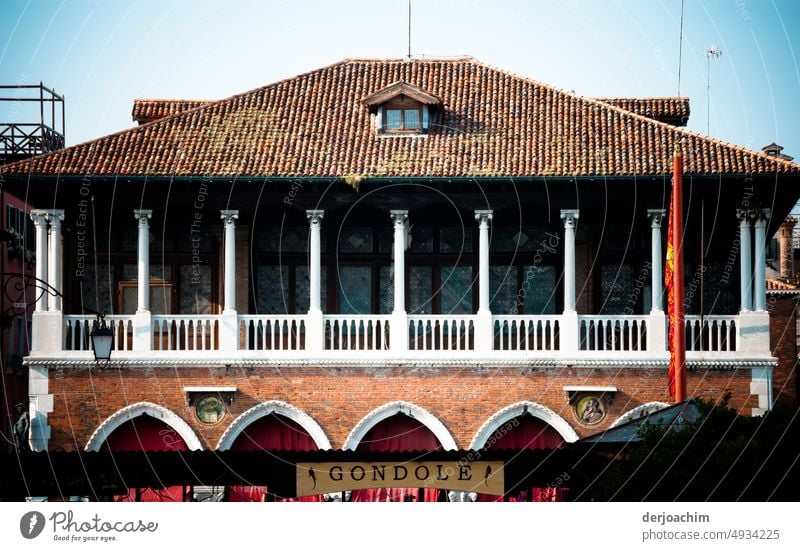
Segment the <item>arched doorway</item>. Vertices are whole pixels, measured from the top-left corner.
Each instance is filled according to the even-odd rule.
[[[114,452],[137,451],[176,451],[199,450],[202,446],[197,436],[188,424],[179,416],[167,408],[148,402],[139,402],[125,407],[105,419],[90,437],[85,447],[85,451],[107,451]],[[130,488],[126,495],[114,497],[116,501],[147,501],[151,502],[170,501],[188,501],[190,497],[190,487],[174,486],[162,490],[146,488]]]
[[[330,448],[330,443],[319,425],[300,409],[281,401],[269,401],[257,405],[244,413],[232,422],[221,438],[217,450],[252,451],[310,451]],[[228,501],[244,502],[261,501],[324,501],[323,495],[291,499],[284,499],[271,494],[267,486],[238,485],[228,487],[226,493]]]
[[[133,451],[185,451],[189,449],[186,443],[174,429],[162,421],[146,414],[142,414],[121,424],[110,433],[100,448],[104,451],[118,452]],[[179,502],[191,500],[191,486],[171,486],[161,490],[153,488],[130,488],[126,495],[115,497],[115,501],[126,502]]]
[[[491,417],[479,430],[472,442],[471,449],[523,450],[530,449],[555,449],[560,447],[566,442],[572,442],[578,439],[578,435],[564,419],[548,408],[532,402],[521,402],[504,408]],[[567,487],[556,485],[554,480],[554,485],[548,487],[516,488],[506,498],[477,493],[477,501],[562,501]]]
[[[343,448],[361,451],[432,451],[445,449],[449,450],[456,449],[455,443],[444,425],[430,413],[416,405],[404,402],[392,402],[374,410],[363,419],[352,431]],[[351,493],[350,502],[418,502],[447,501],[446,492],[435,488],[374,488],[376,489],[355,490]]]

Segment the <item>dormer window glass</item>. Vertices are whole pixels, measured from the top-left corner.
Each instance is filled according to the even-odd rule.
[[[402,109],[396,108],[387,108],[386,111],[385,125],[383,130],[389,132],[418,132],[421,128],[421,110],[419,107]]]

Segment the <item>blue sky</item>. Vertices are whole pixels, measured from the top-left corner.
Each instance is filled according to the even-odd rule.
[[[106,0],[3,0],[0,6],[0,83],[46,83],[66,95],[67,143],[73,144],[132,126],[130,111],[134,97],[179,98],[221,98],[350,57],[403,57],[407,48],[407,0],[356,1],[143,0],[126,2]],[[413,0],[412,52],[416,55],[451,56],[467,54],[492,64],[585,96],[676,96],[680,0],[534,1]],[[711,135],[755,150],[774,140],[786,147],[785,152],[800,157],[800,1],[795,0],[686,0],[681,93],[691,98],[690,129],[706,133],[706,89],[707,61],[704,50],[713,43],[723,50],[723,56],[711,62]],[[0,120],[24,119],[24,106],[6,106],[0,110]]]

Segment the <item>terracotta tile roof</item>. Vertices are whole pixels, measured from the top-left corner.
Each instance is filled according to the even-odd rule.
[[[690,111],[689,98],[679,97],[665,97],[660,98],[596,98],[597,100],[658,121],[677,126],[685,126],[689,120]]]
[[[132,116],[133,120],[140,124],[145,124],[153,121],[210,103],[208,100],[191,100],[169,99],[134,99],[132,111]]]
[[[152,122],[59,151],[0,167],[1,174],[212,175],[338,177],[346,175],[435,177],[664,174],[669,171],[675,141],[683,142],[686,173],[800,173],[800,166],[649,119],[597,100],[580,97],[467,58],[440,60],[347,60],[226,99],[202,105]],[[363,99],[395,82],[407,82],[442,100],[441,118],[425,137],[380,137]]]
[[[768,278],[766,279],[767,289],[768,292],[781,292],[796,293],[800,292],[800,288],[797,284],[779,279]]]

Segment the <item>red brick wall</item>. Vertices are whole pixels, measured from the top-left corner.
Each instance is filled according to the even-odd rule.
[[[778,359],[778,363],[773,372],[773,397],[776,403],[782,403],[791,407],[796,407],[798,403],[797,390],[797,347],[796,324],[796,297],[789,295],[774,294],[769,296],[768,307],[770,314],[770,345],[773,355]]]
[[[189,423],[207,448],[214,448],[226,427],[240,414],[259,402],[276,399],[285,401],[302,409],[319,423],[335,447],[340,448],[352,428],[373,409],[391,401],[404,400],[426,409],[442,421],[462,448],[467,447],[480,426],[497,411],[513,403],[527,400],[545,405],[560,415],[582,436],[607,428],[620,415],[641,404],[653,401],[669,401],[666,391],[666,372],[662,369],[567,369],[547,370],[452,368],[421,369],[401,368],[357,368],[343,369],[286,367],[279,370],[271,368],[189,368],[128,369],[121,374],[118,370],[96,371],[91,377],[84,371],[50,369],[50,390],[54,395],[55,410],[48,418],[53,431],[49,448],[71,450],[78,444],[83,447],[98,424],[123,407],[141,401],[149,401],[169,408]],[[749,394],[750,370],[689,372],[688,383],[690,396],[702,385],[700,396],[715,400],[729,390],[732,394],[731,405],[749,415],[757,400]],[[577,422],[567,401],[563,386],[568,384],[595,385],[616,385],[619,389],[604,422],[592,427],[583,427]],[[232,407],[221,423],[211,426],[197,422],[181,388],[196,385],[238,386]]]

